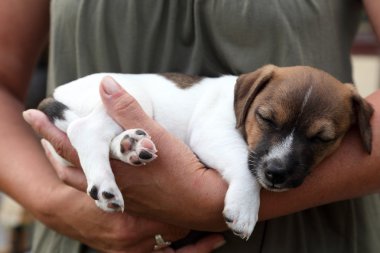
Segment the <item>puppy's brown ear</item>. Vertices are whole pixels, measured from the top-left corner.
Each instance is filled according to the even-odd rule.
[[[355,120],[358,126],[363,145],[364,145],[365,150],[370,154],[371,154],[372,148],[372,131],[370,123],[370,120],[373,114],[374,110],[372,106],[365,99],[361,97],[351,83],[346,85],[350,85],[352,92],[352,99],[353,111],[355,116]]]
[[[277,67],[273,65],[266,65],[253,72],[241,75],[237,80],[235,87],[234,98],[234,108],[236,119],[236,128],[242,127],[246,119],[249,109],[253,101],[259,92],[263,89],[273,76],[274,71]]]

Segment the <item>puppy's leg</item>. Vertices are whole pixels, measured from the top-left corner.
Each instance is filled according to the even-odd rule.
[[[109,145],[113,137],[122,131],[121,127],[116,124],[106,113],[103,107],[99,106],[89,115],[83,118],[79,117],[64,104],[52,98],[47,98],[40,103],[38,109],[44,112],[55,125],[63,131],[67,133],[71,143],[77,151],[81,165],[85,173],[88,185],[87,192],[92,198],[96,200],[96,204],[102,209],[106,211],[115,211],[124,209],[124,202],[121,194],[116,184],[109,162]]]
[[[248,240],[253,231],[253,230],[258,219],[258,215],[260,203],[260,186],[250,173],[245,173],[241,170],[237,173],[241,174],[230,178],[224,174],[223,176],[228,183],[229,187],[226,193],[225,202],[223,213],[226,223],[233,233],[237,235],[243,239]],[[237,168],[229,167],[232,169],[239,169]]]
[[[145,164],[154,160],[157,156],[156,154],[157,150],[149,135],[142,129],[130,129],[123,132],[114,138],[111,143],[110,148],[111,157],[122,161],[129,164],[136,166]]]
[[[252,232],[257,221],[260,202],[260,186],[248,168],[248,151],[247,146],[243,139],[236,129],[225,127],[228,124],[221,124],[218,126],[211,126],[200,123],[196,129],[194,129],[190,140],[190,145],[192,149],[206,165],[217,170],[229,184],[225,199],[225,206],[223,212],[228,227],[237,235],[244,239],[248,239]],[[214,122],[211,118],[208,122]],[[213,132],[208,130],[213,128]]]
[[[99,105],[92,113],[85,117],[75,120],[68,126],[67,133],[70,140],[77,152],[87,180],[87,192],[95,201],[98,207],[106,211],[119,211],[124,209],[124,203],[122,195],[115,181],[109,161],[110,144],[113,137],[122,131],[122,128],[117,124],[112,119],[106,112],[103,106]]]

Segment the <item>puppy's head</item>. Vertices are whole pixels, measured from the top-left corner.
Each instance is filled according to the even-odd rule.
[[[264,188],[274,191],[280,191],[299,186],[311,169],[338,147],[342,139],[352,124],[357,123],[365,150],[369,153],[371,152],[371,132],[370,121],[373,111],[372,107],[362,98],[358,94],[352,85],[342,83],[323,71],[308,67],[301,66],[282,68],[271,65],[267,65],[254,72],[242,75],[238,78],[235,89],[234,106],[238,128],[242,130],[249,147],[249,168]]]

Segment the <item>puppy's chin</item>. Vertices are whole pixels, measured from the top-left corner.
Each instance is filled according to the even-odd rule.
[[[260,183],[263,188],[269,191],[276,192],[283,192],[288,190],[291,188],[277,188],[277,186],[270,186],[266,184],[262,184]]]
[[[282,184],[274,184],[264,179],[259,176],[256,177],[260,185],[265,189],[269,191],[276,192],[282,192],[287,191],[293,188],[295,188],[299,186],[303,183],[304,179],[290,180]]]

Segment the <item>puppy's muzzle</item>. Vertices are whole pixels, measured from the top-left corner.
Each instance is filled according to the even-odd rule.
[[[261,181],[262,186],[273,191],[282,191],[299,186],[303,182],[306,175],[303,173],[299,173],[300,171],[304,171],[304,168],[299,168],[301,167],[297,165],[298,169],[289,166],[286,161],[282,161],[281,159],[273,158],[274,159],[267,160],[263,162],[259,173],[263,173]]]
[[[265,177],[266,180],[274,185],[280,185],[284,183],[289,174],[287,170],[283,168],[283,166],[280,160],[278,159],[273,159],[272,161],[268,161],[264,162],[263,166]]]
[[[263,154],[259,155],[253,151],[250,155],[250,169],[257,179],[261,185],[263,187],[268,190],[275,191],[284,191],[293,188],[297,187],[302,184],[309,171],[308,166],[302,162],[297,160],[291,155],[283,158],[273,157],[269,157]]]

